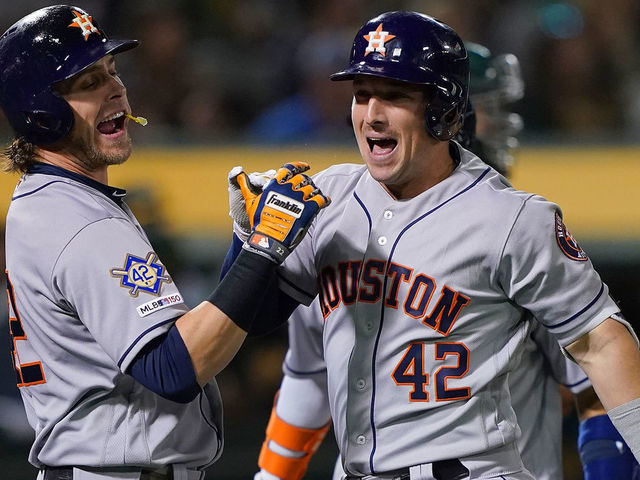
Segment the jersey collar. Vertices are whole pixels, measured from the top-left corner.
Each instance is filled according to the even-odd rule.
[[[36,162],[28,168],[27,174],[41,174],[52,175],[72,179],[97,190],[120,205],[121,205],[123,197],[126,195],[126,190],[101,183],[86,176],[70,171],[58,166],[40,162]]]

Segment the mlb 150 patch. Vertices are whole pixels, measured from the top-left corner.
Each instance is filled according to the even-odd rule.
[[[169,275],[164,275],[164,267],[161,263],[157,262],[157,255],[153,252],[149,252],[145,259],[128,253],[122,268],[114,268],[110,270],[110,275],[121,279],[120,286],[130,289],[129,295],[137,297],[140,291],[158,296],[163,282],[171,283],[171,279]]]
[[[136,308],[140,317],[144,317],[153,313],[160,310],[164,309],[173,305],[185,303],[180,294],[173,294],[175,295],[170,295],[154,300],[148,302]]]

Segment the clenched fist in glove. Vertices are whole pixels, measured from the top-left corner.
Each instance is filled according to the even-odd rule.
[[[309,176],[302,174],[309,169],[309,165],[303,162],[292,162],[282,166],[260,191],[259,180],[254,180],[261,175],[255,173],[253,179],[240,169],[233,169],[229,177],[230,187],[231,214],[237,226],[247,230],[246,220],[251,233],[244,246],[268,257],[277,263],[281,263],[299,242],[319,211],[330,203],[330,199],[322,194],[315,186]],[[246,218],[235,210],[235,216],[232,194],[236,184],[242,195],[246,214]],[[269,178],[267,173],[261,178]]]
[[[257,195],[261,193],[263,188],[275,175],[277,170],[273,169],[263,172],[254,172],[246,174],[241,166],[236,166],[229,171],[228,176],[229,215],[233,220],[233,230],[239,239],[246,241],[251,233],[251,223],[245,206],[245,202],[243,194],[237,179],[240,174],[243,178],[243,185],[250,189]]]

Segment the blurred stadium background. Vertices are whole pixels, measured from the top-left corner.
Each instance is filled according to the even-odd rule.
[[[293,159],[308,161],[314,173],[333,163],[360,161],[348,122],[350,86],[327,81],[327,75],[345,64],[354,33],[365,20],[387,10],[410,9],[436,16],[456,29],[464,39],[484,44],[495,53],[514,53],[519,57],[525,82],[525,98],[513,106],[526,122],[511,181],[518,188],[536,192],[562,205],[566,224],[591,258],[630,321],[640,326],[640,17],[640,3],[636,0],[446,0],[401,1],[359,0],[136,0],[88,0],[75,3],[96,17],[109,35],[141,39],[142,47],[118,58],[118,68],[128,89],[133,112],[149,119],[148,127],[130,126],[136,148],[126,166],[111,169],[110,183],[128,189],[130,205],[146,228],[157,250],[187,300],[194,305],[214,288],[230,236],[231,222],[227,215],[226,173],[233,165],[243,165],[247,171],[266,170]],[[218,377],[225,401],[226,445],[222,460],[209,469],[209,478],[252,479],[286,345],[286,328],[266,337],[248,340],[228,369]],[[0,365],[0,477],[13,480],[35,479],[36,470],[26,462],[32,434],[26,423],[8,357]],[[582,479],[575,447],[576,415],[569,413],[565,421],[565,480]],[[309,467],[307,479],[329,479],[337,449],[330,434]],[[3,32],[17,19],[36,8],[60,2],[24,0],[0,4],[0,27]],[[16,176],[0,176],[0,206],[3,220]],[[3,117],[0,121],[0,138],[5,145],[12,139],[10,130]],[[0,333],[8,338],[4,321]]]

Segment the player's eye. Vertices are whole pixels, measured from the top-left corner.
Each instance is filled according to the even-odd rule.
[[[91,74],[84,75],[79,78],[76,84],[78,89],[85,90],[90,90],[95,88],[99,85],[100,81],[99,76],[94,73],[89,73]]]
[[[371,93],[365,90],[358,90],[354,91],[354,98],[357,103],[366,103],[371,97]]]
[[[402,92],[397,91],[393,91],[388,93],[384,96],[387,100],[388,100],[392,101],[407,98],[407,95]]]
[[[394,102],[408,100],[414,101],[415,99],[412,94],[413,93],[408,91],[402,90],[391,90],[393,91],[386,92],[383,96],[384,99],[388,101]]]

